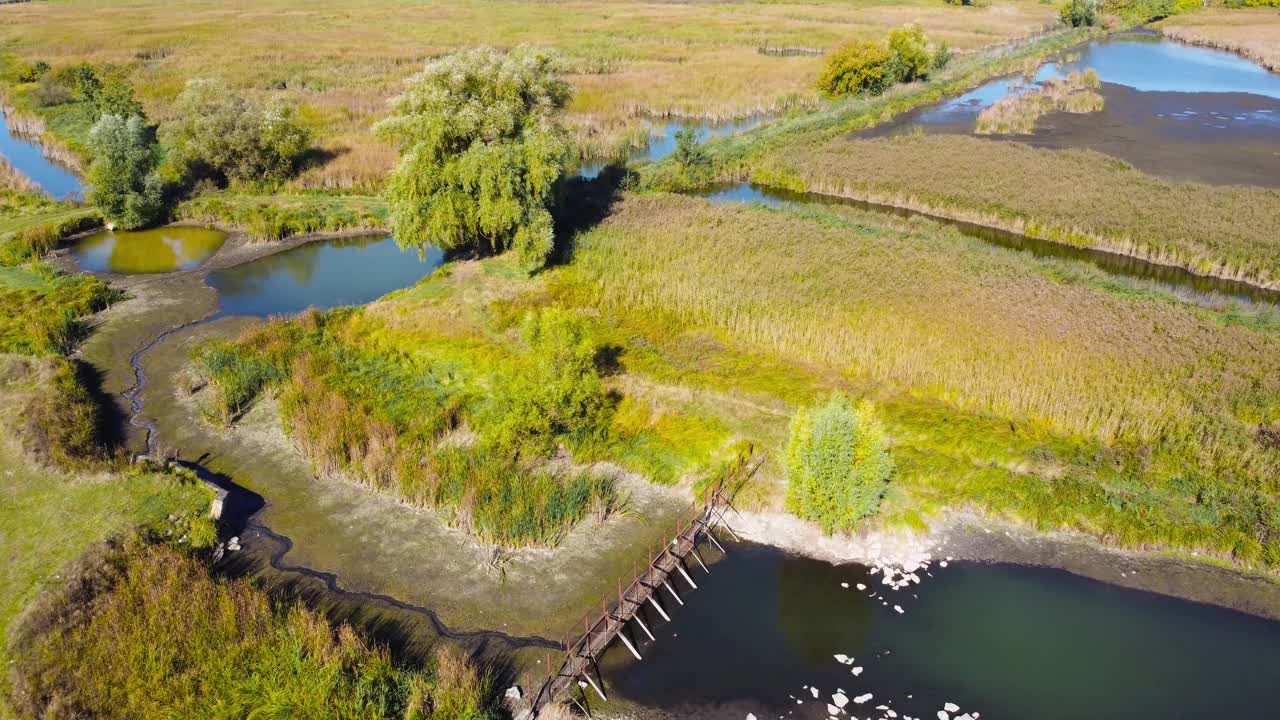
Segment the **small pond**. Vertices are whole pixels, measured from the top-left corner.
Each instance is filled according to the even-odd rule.
[[[652,162],[666,157],[674,152],[676,141],[675,136],[677,131],[687,128],[696,129],[698,142],[704,142],[711,138],[743,132],[759,127],[763,121],[763,117],[755,116],[721,123],[694,121],[669,122],[652,125],[650,142],[645,147],[637,149],[625,159],[629,162]],[[617,161],[599,160],[590,160],[581,164],[578,169],[579,176],[588,180],[596,178],[605,167]]]
[[[3,113],[0,114],[0,143],[0,155],[7,159],[14,168],[35,182],[40,189],[55,199],[82,196],[84,191],[84,185],[78,176],[45,157],[40,147],[37,143],[17,137],[11,132]]]
[[[890,591],[862,565],[837,566],[791,555],[767,546],[738,544],[706,576],[697,570],[698,591],[685,592],[670,624],[647,612],[658,641],[642,643],[643,662],[635,662],[619,643],[610,649],[603,664],[610,689],[627,700],[688,718],[743,718],[749,711],[763,718],[827,718],[832,694],[841,690],[850,698],[871,692],[871,700],[846,706],[852,716],[880,718],[882,703],[902,715],[932,720],[947,702],[987,720],[1164,720],[1168,718],[1276,718],[1280,703],[1280,623],[1225,609],[1093,581],[1061,571],[1019,565],[955,562],[920,573],[921,584]],[[837,653],[855,658],[849,665],[836,661]],[[817,687],[818,699],[805,687]]]
[[[209,273],[208,283],[219,292],[223,315],[264,317],[274,315],[298,313],[310,307],[320,309],[368,303],[392,291],[413,285],[441,264],[444,254],[437,248],[429,248],[421,254],[415,249],[403,249],[390,236],[375,236],[310,243],[234,267]]]
[[[924,216],[957,228],[964,234],[993,245],[1030,253],[1036,257],[1086,262],[1109,274],[1151,283],[1190,301],[1213,307],[1236,303],[1256,304],[1280,307],[1280,292],[1240,282],[1195,274],[1181,268],[1153,263],[1133,257],[1043,240],[980,225],[931,216]],[[905,218],[923,215],[912,210],[811,193],[798,193],[750,183],[732,183],[707,189],[701,194],[712,202],[758,204],[776,208],[806,204],[841,205],[892,214]]]
[[[987,136],[994,140],[1009,139],[1049,148],[1088,148],[1125,160],[1146,172],[1176,179],[1210,183],[1280,186],[1280,76],[1230,53],[1180,44],[1150,32],[1121,33],[1072,50],[1036,69],[1031,84],[1093,67],[1102,81],[1103,110],[1087,113],[1054,112],[1042,117],[1031,135]],[[917,128],[934,133],[973,133],[979,112],[1006,96],[1031,86],[1023,77],[1006,77],[992,81],[939,104],[909,112],[887,124],[854,137],[884,136]]]
[[[136,231],[105,230],[94,234],[75,244],[71,252],[82,268],[89,271],[133,274],[165,272],[198,268],[221,247],[227,235],[220,231],[191,226],[167,226],[148,230]]]

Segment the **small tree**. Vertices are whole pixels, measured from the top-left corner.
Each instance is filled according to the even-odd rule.
[[[836,393],[813,407],[800,409],[792,419],[790,440],[784,456],[784,466],[788,481],[787,509],[795,515],[818,523],[827,534],[852,529],[860,519],[876,513],[894,469],[883,428],[871,403],[864,402],[855,407],[845,395]]]
[[[909,82],[927,76],[933,64],[934,58],[922,27],[917,24],[908,24],[891,31],[888,38],[889,51],[894,55],[895,78],[899,82]]]
[[[830,56],[818,81],[818,89],[825,95],[832,98],[844,95],[860,93],[877,94],[891,86],[895,80],[891,68],[893,56],[887,47],[876,43],[852,42],[842,47]]]
[[[93,160],[88,171],[88,181],[91,187],[88,197],[89,202],[97,206],[106,219],[124,229],[132,229],[152,224],[159,219],[163,209],[163,184],[154,171],[156,164],[156,151],[150,130],[139,116],[124,117],[112,114],[102,116],[89,132],[89,147]]]
[[[1062,23],[1074,27],[1093,26],[1098,20],[1100,0],[1069,0],[1060,7],[1060,19]]]
[[[569,86],[555,75],[559,63],[554,56],[522,47],[504,54],[485,48],[464,51],[429,63],[424,71],[410,80],[406,92],[394,101],[392,115],[378,124],[374,131],[401,147],[401,159],[389,178],[387,189],[393,232],[403,246],[437,245],[445,249],[470,248],[493,253],[513,248],[528,267],[542,264],[553,248],[552,219],[546,207],[553,184],[561,174],[569,142],[559,116],[570,95]]]
[[[232,92],[221,82],[210,80],[191,80],[175,102],[175,120],[165,123],[161,130],[161,138],[172,154],[170,161],[189,171],[214,173],[228,180],[247,181],[252,180],[281,181],[290,175],[298,158],[306,149],[310,140],[309,133],[293,121],[292,109],[281,106],[265,106]]]

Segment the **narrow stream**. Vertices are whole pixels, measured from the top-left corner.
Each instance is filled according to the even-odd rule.
[[[1153,263],[1138,258],[1038,239],[981,225],[934,216],[908,209],[813,193],[800,193],[745,182],[719,185],[707,189],[700,194],[715,203],[759,204],[775,208],[802,205],[844,206],[894,215],[902,218],[923,217],[957,228],[965,235],[992,245],[1028,253],[1039,258],[1072,260],[1088,263],[1109,274],[1151,283],[1187,300],[1211,307],[1240,303],[1280,307],[1280,292],[1241,282],[1196,274],[1178,267]]]
[[[35,182],[40,189],[55,199],[83,196],[84,184],[78,176],[45,157],[38,143],[15,136],[9,127],[6,116],[0,111],[0,156],[4,156],[14,168]]]

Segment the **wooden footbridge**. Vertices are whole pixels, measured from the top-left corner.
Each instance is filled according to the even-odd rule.
[[[750,449],[732,464],[710,490],[702,504],[695,503],[689,516],[675,523],[674,536],[664,536],[663,545],[655,556],[653,547],[649,548],[647,568],[642,572],[635,563],[632,581],[624,589],[622,579],[618,578],[616,602],[602,596],[600,616],[592,623],[590,611],[583,618],[581,627],[566,635],[563,654],[557,663],[550,654],[545,657],[547,676],[531,703],[532,718],[550,704],[563,700],[579,703],[568,694],[584,683],[605,700],[604,686],[597,662],[614,640],[620,640],[637,660],[642,659],[636,645],[628,635],[628,627],[633,622],[652,641],[657,640],[645,622],[642,610],[646,604],[669,622],[670,616],[661,598],[665,597],[679,605],[684,605],[677,588],[683,584],[690,589],[698,589],[686,563],[691,556],[706,573],[710,571],[698,548],[704,539],[714,545],[723,553],[724,549],[711,531],[718,526],[733,534],[724,517],[726,509],[732,509],[730,494],[758,468]],[[569,643],[572,632],[582,632],[575,642]]]

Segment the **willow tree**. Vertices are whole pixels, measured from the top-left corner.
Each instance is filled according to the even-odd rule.
[[[386,193],[390,205],[393,231],[401,246],[436,245],[445,249],[472,248],[482,252],[515,251],[527,266],[542,264],[553,247],[552,219],[547,207],[553,183],[561,174],[569,140],[559,117],[571,93],[567,84],[558,78],[556,56],[521,47],[505,54],[486,48],[468,50],[430,62],[423,72],[410,79],[406,92],[394,100],[392,114],[375,127],[375,133],[399,145],[402,157],[390,175]]]

